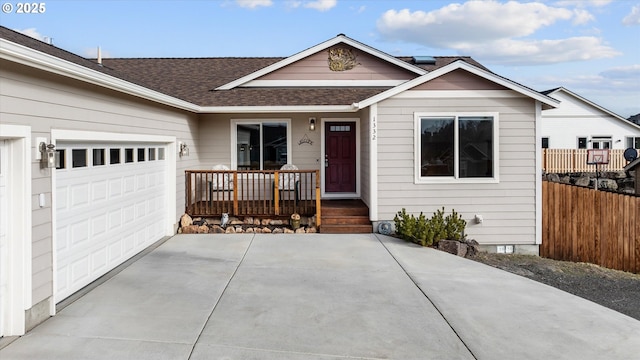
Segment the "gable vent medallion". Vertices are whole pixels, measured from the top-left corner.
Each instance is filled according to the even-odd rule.
[[[328,55],[329,69],[333,71],[346,71],[350,70],[354,68],[358,65],[357,61],[357,57],[352,49],[336,47],[328,50]]]

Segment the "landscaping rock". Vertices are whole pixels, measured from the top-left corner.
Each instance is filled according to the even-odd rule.
[[[560,182],[560,178],[558,174],[552,173],[546,175],[548,181],[553,182]]]
[[[205,234],[209,233],[210,228],[206,225],[201,225],[197,227],[197,233],[201,234]],[[195,226],[197,225],[192,225]]]
[[[276,234],[276,233],[280,234],[285,232],[284,231],[283,229],[278,227],[278,228],[273,229],[272,233]]]
[[[267,228],[269,227],[265,227],[263,228],[262,228],[261,232],[264,233],[270,233],[272,232],[271,229]]]
[[[288,228],[284,228],[284,233],[287,234],[291,234],[295,233],[294,230]]]
[[[305,233],[305,229],[303,228],[299,228],[295,230],[296,235],[297,234],[302,234],[300,233],[304,234]]]
[[[251,225],[255,224],[254,223],[254,218],[252,217],[245,217],[244,220],[244,224]]]
[[[253,225],[258,226],[262,225],[261,224],[261,220],[257,218],[255,218],[253,224]]]
[[[215,225],[211,228],[210,233],[222,234],[225,233],[225,230],[221,227],[219,225]]]
[[[269,225],[271,220],[269,219],[262,219],[260,225],[265,226]]]
[[[317,229],[314,227],[309,227],[308,229],[307,227],[306,233],[317,233]]]
[[[253,227],[249,227],[244,231],[247,233],[255,233],[255,229]]]
[[[185,234],[197,234],[199,226],[189,224],[191,225],[183,226],[182,227],[182,233]]]
[[[467,245],[467,252],[466,257],[475,256],[479,251],[479,244],[476,240],[470,239],[472,240],[466,240],[462,241]]]
[[[225,232],[227,234],[235,234],[236,232],[235,227],[231,226],[227,227],[227,228]]]
[[[607,179],[600,179],[598,182],[598,188],[600,189],[617,190],[618,188],[617,182],[615,180]]]
[[[590,178],[587,176],[583,176],[576,179],[575,184],[576,186],[589,187],[590,185]]]
[[[281,220],[270,220],[269,223],[269,225],[275,226],[279,226],[283,225],[283,221]]]
[[[180,219],[180,226],[184,228],[193,224],[193,222],[192,218],[186,213],[182,215]]]
[[[465,257],[467,254],[468,248],[467,244],[461,242],[456,240],[440,240],[438,243],[438,249],[458,256]]]

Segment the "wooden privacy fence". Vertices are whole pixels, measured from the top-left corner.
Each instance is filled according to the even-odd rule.
[[[640,205],[640,197],[607,192],[581,187],[543,181],[542,242],[540,249],[541,256],[558,260],[593,263],[608,268],[640,273]]]
[[[185,170],[185,197],[186,201],[185,212],[192,216],[219,216],[223,213],[227,213],[232,216],[286,216],[296,213],[309,216],[317,215],[317,225],[319,225],[320,213],[320,181],[319,170],[243,170],[239,171],[231,170]]]
[[[587,149],[543,149],[543,170],[548,173],[592,172],[596,172],[596,165],[587,165]],[[609,164],[603,165],[598,165],[598,171],[622,171],[627,162],[623,157],[624,150],[620,149],[611,149],[609,156]]]

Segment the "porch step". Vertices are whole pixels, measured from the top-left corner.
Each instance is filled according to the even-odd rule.
[[[373,231],[372,225],[326,225],[324,224],[320,226],[320,233],[331,234],[346,234],[367,233],[372,233]]]
[[[326,200],[322,202],[322,224],[319,230],[322,233],[331,233],[335,234],[346,233],[371,233],[373,230],[369,217],[369,208],[360,200]]]

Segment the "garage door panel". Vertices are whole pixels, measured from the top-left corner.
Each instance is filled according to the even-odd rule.
[[[70,206],[76,208],[89,205],[89,184],[76,184],[70,190],[68,187],[67,191],[71,194],[71,201]]]
[[[96,251],[92,253],[91,258],[91,272],[93,273],[98,272],[106,268],[108,263],[107,258],[107,249],[102,247]]]
[[[92,188],[92,204],[96,206],[98,202],[103,201],[107,199],[107,182],[105,181],[99,181],[91,184]]]
[[[168,218],[167,191],[174,191],[166,187],[167,162],[163,160],[147,160],[142,162],[120,163],[111,164],[109,160],[102,158],[97,162],[107,165],[92,166],[91,155],[95,153],[90,149],[97,147],[101,149],[120,148],[120,153],[124,153],[124,148],[142,148],[150,145],[140,144],[58,144],[57,148],[65,150],[68,157],[64,163],[72,164],[71,158],[72,150],[77,147],[87,150],[88,158],[86,167],[61,169],[56,170],[57,183],[56,194],[58,203],[56,215],[56,235],[57,284],[56,301],[60,301],[123,262],[163,236]],[[118,151],[98,151],[99,154],[117,154]],[[160,145],[152,145],[154,154],[157,147],[165,149]]]
[[[122,193],[122,180],[121,178],[118,178],[114,179],[110,179],[109,182],[109,196],[110,198],[114,198],[119,197]]]
[[[124,184],[124,194],[130,194],[134,192],[135,190],[135,177],[133,176],[127,176],[123,178]]]

